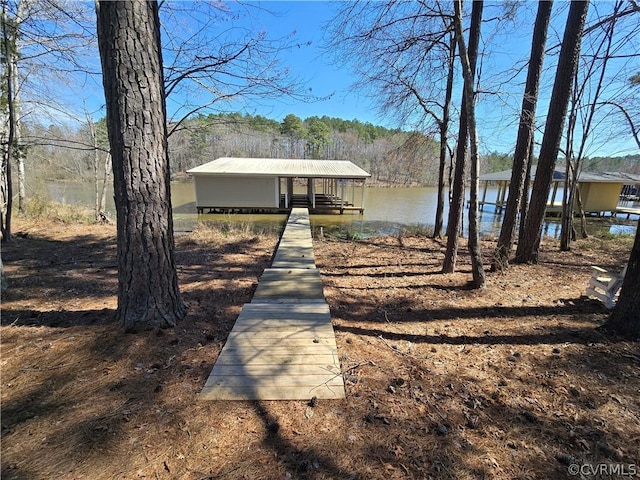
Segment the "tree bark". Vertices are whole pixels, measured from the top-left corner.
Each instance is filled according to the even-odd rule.
[[[106,199],[108,182],[110,167],[110,152],[105,155],[104,165],[102,185],[101,194],[100,192],[99,211],[102,212],[106,212]]]
[[[13,57],[15,56],[15,34],[12,30],[16,27],[7,16],[6,6],[3,2],[2,11],[2,41],[3,55],[6,61],[4,78],[6,95],[6,109],[3,113],[7,116],[5,122],[7,131],[2,133],[6,144],[2,152],[2,166],[0,170],[0,188],[1,194],[0,217],[0,233],[2,237],[2,242],[10,242],[12,238],[11,224],[13,205],[13,192],[11,168],[11,161],[14,155],[16,122],[14,95],[14,86],[12,69],[14,65]]]
[[[578,190],[578,166],[579,158],[573,158],[572,149],[567,149],[567,154],[565,172],[565,185],[563,195],[563,199],[561,223],[560,251],[570,251],[572,242],[576,237],[574,225],[574,207],[576,194]]]
[[[636,339],[640,338],[640,220],[637,227],[634,244],[629,259],[626,273],[617,303],[605,327],[608,330],[629,338]]]
[[[13,95],[12,104],[13,102],[14,132],[12,160],[14,158],[17,166],[18,198],[18,212],[23,215],[26,214],[26,179],[25,164],[26,152],[22,137],[22,126],[20,108],[18,70],[17,53],[15,50],[9,61],[11,62],[11,72],[9,81],[11,82]],[[14,39],[14,45],[17,45],[17,39]],[[22,5],[21,1],[18,5]]]
[[[94,208],[95,220],[97,223],[100,219],[101,210],[100,209],[100,188],[98,172],[99,158],[98,140],[94,123],[87,112],[85,110],[85,116],[92,142],[93,150],[93,167],[95,194],[95,203]]]
[[[521,197],[519,209],[519,216],[520,214],[518,229],[520,231],[524,231],[525,220],[529,204],[529,187],[531,183],[531,172],[534,155],[533,156],[535,141],[532,135],[527,159],[524,177],[524,186]],[[535,132],[535,124],[533,127]]]
[[[464,202],[464,180],[465,182],[468,132],[468,120],[466,114],[461,114],[460,119],[452,194],[447,226],[447,246],[442,271],[444,273],[451,273],[455,270],[459,238],[461,233],[461,225]],[[472,76],[475,76],[475,71],[480,35],[480,28],[482,20],[482,2],[473,2],[471,28],[469,33],[468,54]],[[463,94],[461,112],[467,112],[466,97]]]
[[[185,315],[185,306],[180,295],[174,257],[174,243],[167,140],[165,95],[163,79],[158,10],[157,1],[137,1],[121,2],[99,1],[97,5],[98,37],[107,110],[107,121],[114,177],[114,187],[117,216],[118,292],[118,319],[126,330],[135,330],[153,327],[171,327]]]
[[[449,46],[450,55],[448,61],[448,68],[447,81],[444,100],[442,118],[439,123],[440,137],[439,165],[438,192],[434,229],[434,238],[442,237],[445,197],[445,192],[447,184],[446,179],[446,171],[448,147],[448,143],[447,139],[450,120],[450,108],[453,88],[454,66],[454,62],[456,50],[456,42],[455,35],[451,35]]]
[[[485,277],[479,241],[478,214],[478,181],[479,161],[473,84],[474,78],[463,35],[462,18],[462,0],[454,0],[454,20],[455,32],[461,61],[464,80],[464,93],[466,100],[466,109],[463,113],[467,116],[471,157],[471,176],[469,210],[469,234],[468,247],[471,258],[473,282],[473,288],[483,288],[485,284]],[[483,9],[482,1],[475,1],[474,8],[479,4],[478,8]]]
[[[532,44],[524,94],[523,96],[519,126],[515,148],[513,166],[507,201],[500,233],[492,265],[492,270],[499,271],[507,268],[513,244],[516,222],[522,196],[526,186],[525,179],[529,157],[529,152],[533,145],[535,114],[544,57],[548,28],[553,2],[549,1],[539,1],[533,34]]]
[[[542,232],[542,228],[556,160],[558,153],[573,81],[576,73],[583,29],[589,4],[588,1],[575,1],[571,3],[567,20],[554,83],[549,108],[530,204],[527,213],[524,230],[520,232],[515,262],[520,263],[537,263]]]
[[[18,79],[18,70],[19,48],[18,44],[20,27],[24,19],[25,1],[17,1],[16,6],[16,12],[14,18],[8,18],[4,10],[3,15],[5,42],[5,71],[7,86],[7,100],[11,102],[9,110],[9,122],[13,137],[9,161],[14,161],[17,167],[18,211],[21,215],[26,213],[26,187],[25,160],[26,154],[22,139],[22,126],[20,110],[20,83]]]

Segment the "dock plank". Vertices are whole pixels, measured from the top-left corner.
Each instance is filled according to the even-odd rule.
[[[259,328],[263,331],[268,332],[285,332],[294,333],[306,331],[310,333],[312,339],[318,336],[323,336],[328,334],[323,329],[328,330],[329,326],[322,322],[303,321],[299,323],[295,323],[295,320],[278,322],[277,320],[263,321],[264,325],[260,325],[260,323],[248,321],[238,323],[234,329],[237,332],[250,332]],[[333,333],[332,328],[330,333]]]
[[[276,386],[266,386],[226,387],[220,386],[204,387],[198,398],[205,400],[308,400],[314,397],[321,399],[345,399],[344,387],[338,386],[317,385],[315,386],[296,386],[290,387]]]
[[[295,339],[298,340],[308,340],[311,344],[315,339],[330,338],[335,338],[331,325],[326,326],[326,327],[314,329],[313,331],[306,330],[290,331],[275,331],[269,332],[265,330],[257,330],[242,332],[231,331],[228,338],[231,340],[236,340],[239,338],[247,340],[262,338],[268,338],[275,341],[278,340],[282,341]]]
[[[282,338],[278,339],[256,336],[249,338],[240,336],[228,339],[225,345],[235,346],[238,345],[256,348],[261,348],[265,346],[284,347],[304,347],[312,344],[320,346],[336,346],[335,337],[319,337],[312,339],[307,337],[299,338]]]
[[[247,377],[259,377],[269,375],[278,375],[284,377],[306,375],[324,375],[334,377],[341,377],[340,369],[335,365],[310,365],[290,364],[282,366],[276,373],[271,365],[230,365],[223,368],[214,366],[213,370],[208,378],[207,383],[211,382],[215,382],[217,377],[226,377],[230,376]]]
[[[341,386],[341,380],[334,375],[306,375],[290,376],[268,375],[256,376],[235,376],[219,377],[209,384],[204,387],[220,386],[218,387],[249,387],[254,386],[259,387],[307,387],[313,388],[322,385],[337,387]]]
[[[233,344],[228,346],[226,344],[224,351],[227,353],[243,352],[245,354],[261,354],[263,353],[277,355],[285,355],[298,354],[309,355],[318,354],[337,355],[337,346],[328,344],[320,345],[303,345],[299,346],[285,345],[281,346],[265,345],[255,346],[257,345],[247,345]]]
[[[337,354],[284,354],[280,355],[261,352],[251,353],[245,353],[241,351],[231,352],[220,356],[215,365],[270,365],[274,366],[274,373],[279,365],[319,365],[321,366],[335,364],[337,360]]]
[[[318,269],[292,268],[271,268],[265,270],[259,281],[258,286],[254,294],[254,298],[283,298],[281,297],[310,298],[314,299],[323,298],[323,283]]]
[[[262,315],[266,318],[269,315],[281,316],[279,315],[295,315],[307,313],[330,315],[330,310],[328,305],[322,298],[315,301],[311,299],[302,300],[295,302],[292,298],[280,304],[261,304],[257,305],[253,302],[243,306],[242,311],[239,318],[250,313],[257,315]]]

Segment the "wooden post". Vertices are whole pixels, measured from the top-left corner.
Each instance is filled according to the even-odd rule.
[[[480,203],[480,210],[483,211],[483,209],[486,199],[486,195],[489,181],[485,181],[484,184],[483,192],[482,196],[482,200]]]
[[[553,184],[553,189],[551,198],[550,203],[551,201],[551,207],[553,207],[555,203],[555,200],[558,188],[559,183],[558,181],[554,181]],[[565,189],[566,187],[566,181],[565,183]]]
[[[507,191],[507,181],[500,181],[499,184],[499,197],[500,195],[498,213],[502,213],[505,203],[505,199]]]

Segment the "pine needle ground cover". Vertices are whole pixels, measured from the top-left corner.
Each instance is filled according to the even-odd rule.
[[[2,256],[10,288],[2,295],[2,479],[159,479],[377,479],[568,478],[571,465],[615,465],[618,469],[640,464],[640,346],[620,339],[598,330],[609,314],[599,303],[584,296],[592,264],[620,270],[632,246],[629,239],[592,238],[577,242],[572,252],[559,252],[555,240],[545,240],[540,265],[513,266],[504,274],[488,274],[488,287],[480,292],[468,289],[469,259],[462,251],[457,274],[440,275],[444,244],[420,236],[382,237],[357,241],[317,238],[314,247],[331,311],[347,393],[346,401],[246,402],[206,402],[196,399],[243,304],[250,301],[263,269],[268,267],[278,238],[270,231],[201,229],[177,238],[176,254],[181,288],[190,313],[175,329],[124,334],[114,322],[116,303],[115,229],[109,225],[63,224],[15,219],[16,242],[3,247]],[[495,242],[483,242],[486,262]]]

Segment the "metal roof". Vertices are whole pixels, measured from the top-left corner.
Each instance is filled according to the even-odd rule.
[[[195,175],[264,176],[291,177],[328,178],[351,179],[364,179],[370,177],[369,173],[349,161],[337,160],[284,159],[250,158],[241,158],[223,157],[186,171],[186,172]]]
[[[612,183],[633,184],[640,183],[640,175],[621,172],[581,172],[578,178],[578,182],[589,183]],[[478,180],[485,181],[511,181],[511,170],[503,171],[481,175]],[[553,181],[560,182],[564,182],[565,178],[565,170],[554,170]],[[536,169],[537,166],[533,166],[531,172],[531,180],[535,179]]]

